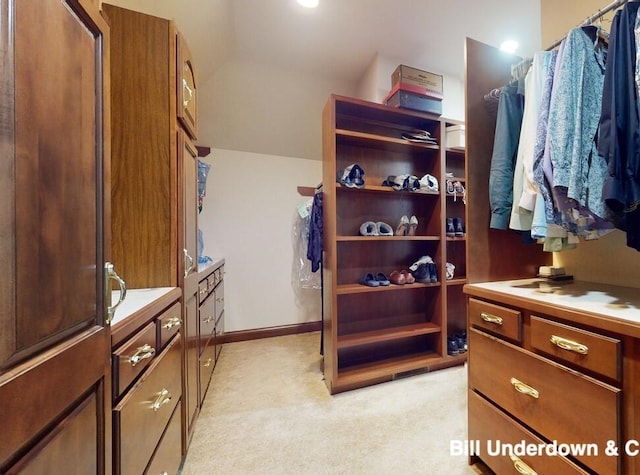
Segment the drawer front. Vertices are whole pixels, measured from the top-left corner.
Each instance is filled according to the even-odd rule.
[[[114,430],[116,434],[115,440],[120,441],[116,450],[119,455],[119,473],[126,474],[143,473],[181,397],[182,342],[179,334],[155,360],[138,383],[114,409]]]
[[[200,341],[203,345],[210,337],[214,331],[216,318],[215,317],[215,299],[209,298],[200,306],[199,311]]]
[[[484,329],[493,333],[518,342],[522,342],[522,317],[521,312],[479,300],[470,297],[468,309],[470,326]]]
[[[180,303],[176,303],[159,317],[158,317],[157,322],[159,334],[160,347],[164,348],[174,335],[178,333],[182,325],[181,307]]]
[[[200,400],[203,401],[216,363],[215,356],[215,350],[216,346],[213,337],[207,343],[204,348],[201,355],[200,360]]]
[[[620,427],[619,414],[620,390],[597,381],[496,338],[471,329],[469,333],[469,385],[547,439],[556,440],[560,443],[596,444],[603,452],[609,440],[619,441]],[[617,460],[614,456],[594,459],[584,456],[578,458],[593,467],[599,473],[617,473]]]
[[[224,310],[224,282],[220,282],[220,283],[215,289],[215,310],[216,320],[218,320]]]
[[[144,370],[149,365],[157,350],[156,335],[156,328],[154,323],[150,323],[123,345],[116,350],[113,355],[114,379],[114,395],[116,400]]]
[[[151,475],[168,474],[174,475],[178,473],[180,466],[182,453],[181,420],[181,404],[178,404],[175,409],[165,432],[161,440],[150,464],[145,474]]]
[[[515,452],[514,458],[508,450],[510,446],[517,447],[547,447],[547,442],[539,438],[473,391],[470,391],[468,397],[468,440],[472,442],[466,447],[467,455],[477,455],[494,473],[532,473],[528,468],[538,474],[584,474],[588,473],[563,456],[547,455],[547,451],[528,453]],[[597,447],[598,453],[602,452],[602,448]]]
[[[209,280],[205,279],[199,283],[198,290],[198,300],[199,304],[202,304],[208,295],[209,293],[209,286],[208,281]]]
[[[618,381],[621,381],[621,357],[622,345],[620,340],[608,337],[574,327],[555,322],[536,316],[531,316],[531,347],[562,360]]]

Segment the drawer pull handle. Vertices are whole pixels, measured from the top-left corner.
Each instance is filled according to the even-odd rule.
[[[152,358],[155,353],[155,349],[148,344],[146,344],[141,347],[138,347],[136,352],[129,358],[129,362],[133,368],[134,367],[143,360]]]
[[[540,398],[539,397],[539,391],[515,378],[511,378],[510,382],[513,386],[518,392],[532,397],[536,399]]]
[[[209,358],[203,362],[202,366],[205,367],[210,367],[213,361],[213,359],[211,358]]]
[[[202,320],[202,323],[210,323],[214,321],[214,317],[210,316]]]
[[[177,317],[173,317],[169,319],[168,319],[166,323],[162,325],[162,328],[169,330],[177,326],[179,327],[182,323],[181,319]]]
[[[551,343],[562,349],[575,352],[584,355],[588,355],[588,348],[587,346],[571,340],[567,339],[554,335],[552,335],[550,339]]]
[[[153,408],[154,412],[158,411],[162,406],[170,402],[172,398],[171,394],[168,390],[163,388],[158,394],[158,395],[152,405],[152,410]]]
[[[204,288],[199,291],[200,296],[201,295],[204,295],[208,293],[208,288]]]
[[[216,302],[221,303],[225,302],[224,301],[224,298],[222,297],[220,297],[216,299]]]
[[[480,313],[480,318],[486,322],[495,324],[501,326],[503,323],[503,318],[498,316],[493,315],[485,312]]]
[[[510,458],[513,463],[515,470],[519,473],[525,475],[537,475],[537,473],[518,457],[514,455],[510,455]]]

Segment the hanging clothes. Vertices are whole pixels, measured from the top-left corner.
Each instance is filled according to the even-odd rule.
[[[322,264],[323,227],[323,194],[321,189],[315,192],[313,199],[310,217],[307,257],[311,263],[311,271],[316,273]]]
[[[640,202],[640,125],[638,101],[638,90],[635,83],[637,65],[635,63],[637,49],[635,28],[640,4],[631,1],[615,14],[611,30],[607,64],[605,72],[602,107],[601,112],[598,150],[608,166],[602,190],[603,198],[614,214],[614,221],[617,227],[627,232],[627,245],[640,251],[640,210],[637,206]]]
[[[508,227],[513,201],[513,191],[514,171],[517,155],[520,132],[524,109],[524,92],[523,81],[518,81],[514,84],[508,85],[502,88],[499,99],[493,150],[491,162],[489,184],[489,196],[491,211],[490,228],[504,230]]]
[[[594,40],[581,28],[574,28],[565,38],[563,52],[557,63],[554,81],[548,127],[550,154],[553,170],[553,186],[552,191],[555,205],[560,212],[562,227],[587,239],[596,238],[611,231],[613,226],[607,219],[608,214],[602,198],[602,185],[606,170],[606,163],[598,153],[595,140],[600,118],[604,77],[604,53]]]

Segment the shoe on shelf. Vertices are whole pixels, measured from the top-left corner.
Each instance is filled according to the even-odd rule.
[[[363,223],[362,224],[359,231],[362,236],[378,236],[379,234],[378,227],[376,223],[372,221],[368,221]]]
[[[430,280],[431,283],[435,283],[438,282],[437,269],[437,267],[435,263],[429,263],[427,264],[426,264]]]
[[[386,223],[380,221],[376,223],[376,225],[377,231],[379,236],[393,236],[393,231],[390,225]]]
[[[416,271],[419,265],[422,264],[433,263],[433,261],[431,257],[427,255],[423,256],[418,260],[412,264],[409,268],[410,271]]]
[[[374,287],[378,287],[380,284],[376,278],[372,273],[368,273],[364,275],[360,281],[360,284],[367,286]]]
[[[454,232],[455,237],[464,237],[465,233],[463,225],[462,220],[461,218],[453,218],[453,222]]]
[[[466,331],[462,331],[454,334],[453,337],[454,338],[456,342],[458,347],[459,353],[463,353],[467,351],[467,338]]]
[[[439,192],[439,187],[438,180],[433,176],[429,174],[425,174],[420,180],[420,189],[417,191],[424,192]]]
[[[360,166],[356,164],[352,164],[347,167],[342,171],[338,173],[337,182],[347,187],[356,188],[360,188],[364,187],[365,183],[364,179],[365,177],[365,172]]]
[[[403,285],[407,283],[405,274],[396,270],[395,270],[391,272],[389,277],[390,283],[397,285]]]
[[[457,341],[454,337],[447,337],[447,351],[448,355],[453,356],[459,355],[461,353],[460,352]]]
[[[455,237],[455,235],[454,218],[450,217],[446,217],[446,236],[449,237]]]
[[[406,284],[411,284],[415,283],[415,279],[413,275],[407,270],[402,270],[401,272],[400,270],[400,274],[404,275],[405,280]]]
[[[412,274],[416,282],[423,283],[431,283],[431,275],[428,267],[429,263],[421,263],[417,266],[416,270],[412,271]]]
[[[418,225],[418,221],[415,215],[412,215],[409,221],[408,235],[411,236],[415,236],[416,234],[416,229]]]
[[[449,194],[454,194],[455,191],[454,186],[454,182],[451,180],[446,180],[446,192]]]
[[[376,274],[376,279],[380,286],[388,286],[390,285],[390,281],[384,273],[380,272]]]
[[[448,280],[452,280],[454,277],[455,265],[451,263],[447,262],[446,265],[446,279]]]
[[[396,233],[394,233],[398,236],[403,236],[407,235],[409,227],[410,221],[409,223],[409,218],[405,215],[403,215],[400,220],[400,222],[397,227],[396,229]]]
[[[465,205],[466,203],[466,191],[464,187],[460,181],[456,181],[453,183],[454,193],[454,201],[456,201],[457,197],[458,194],[462,195],[462,200]]]

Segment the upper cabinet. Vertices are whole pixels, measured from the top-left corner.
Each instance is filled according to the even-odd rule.
[[[177,87],[178,97],[178,103],[177,114],[180,121],[192,140],[197,139],[197,97],[196,90],[197,84],[192,57],[184,37],[179,32],[177,35],[177,47],[178,83]]]
[[[108,74],[108,29],[95,4],[86,1],[48,0],[14,1],[0,0],[0,49],[3,55],[0,70],[0,131],[0,259],[3,271],[0,287],[0,409],[3,428],[0,432],[0,473],[50,473],[73,463],[73,473],[110,473],[110,445],[105,443],[105,434],[110,434],[110,408],[104,406],[110,395],[109,330],[106,324],[106,282],[102,271],[109,254],[108,232],[109,218],[108,168],[109,164],[108,81],[102,76]]]

